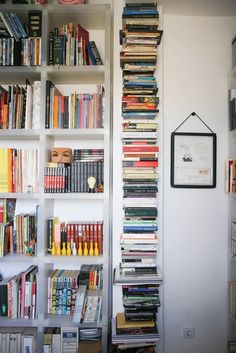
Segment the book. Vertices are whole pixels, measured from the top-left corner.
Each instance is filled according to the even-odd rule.
[[[38,10],[32,10],[28,11],[28,36],[31,37],[41,37],[42,35],[42,11]]]
[[[56,65],[62,65],[63,63],[63,35],[62,35],[58,33],[58,28],[55,28],[54,32],[53,41],[53,64]]]
[[[103,65],[103,63],[97,47],[95,41],[88,41],[87,44],[88,53],[89,57],[92,62],[93,65]]]
[[[74,327],[61,327],[61,349],[63,353],[77,353],[78,347],[78,328]]]

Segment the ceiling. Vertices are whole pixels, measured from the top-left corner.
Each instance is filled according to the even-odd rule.
[[[198,16],[236,16],[236,0],[159,0],[158,3],[163,6],[164,13],[169,14],[189,15]]]

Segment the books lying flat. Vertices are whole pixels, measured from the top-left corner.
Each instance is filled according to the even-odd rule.
[[[149,274],[143,275],[139,273],[137,274],[133,273],[128,275],[122,274],[121,275],[120,268],[118,267],[117,266],[114,270],[113,282],[118,285],[127,284],[136,284],[157,283],[162,283],[162,275],[158,266],[157,267],[157,273],[155,274]]]
[[[154,333],[136,334],[128,333],[130,334],[118,334],[116,328],[116,318],[112,319],[112,342],[113,344],[126,343],[132,343],[145,341],[146,342],[155,342],[159,340],[159,334],[158,332]]]
[[[153,320],[147,321],[145,323],[138,321],[134,321],[132,322],[126,321],[124,313],[117,313],[116,322],[116,329],[118,334],[121,331],[130,331],[134,330],[135,331],[141,329],[139,330],[143,330],[148,331],[149,329],[151,333],[153,331],[156,332],[157,330],[156,325],[154,321]]]

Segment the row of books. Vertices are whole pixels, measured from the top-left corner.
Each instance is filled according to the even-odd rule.
[[[87,290],[87,286],[85,285],[80,285],[78,291],[77,291],[75,308],[73,318],[73,323],[75,324],[86,323],[99,323],[99,322],[101,318],[102,300],[101,292],[97,290]]]
[[[225,163],[225,191],[231,193],[235,193],[236,191],[236,160],[234,159],[227,159]]]
[[[71,129],[84,128],[82,129],[91,128],[103,128],[103,101],[104,91],[101,85],[97,85],[97,92],[93,93],[79,93],[73,92],[70,96],[65,96],[57,89],[52,81],[48,80],[46,82],[46,100],[45,123],[45,128],[67,128]]]
[[[0,223],[7,223],[13,221],[15,214],[16,199],[2,199],[1,197],[0,202]]]
[[[0,129],[39,129],[39,121],[40,117],[39,115],[38,104],[40,99],[41,83],[40,81],[34,81],[32,85],[29,80],[26,80],[25,86],[20,86],[16,84],[12,84],[7,87],[0,86]]]
[[[101,349],[101,336],[102,332],[100,328],[90,328],[92,329],[84,328],[79,328],[75,326],[73,327],[48,327],[44,329],[43,346],[43,352],[46,353],[52,352],[59,353],[69,352],[74,353],[79,353],[90,352],[99,353]]]
[[[42,12],[38,10],[29,10],[28,13],[28,21],[26,24],[22,22],[16,13],[12,12],[8,12],[4,13],[0,12],[0,39],[1,37],[0,46],[0,64],[4,66],[9,65],[26,65],[28,66],[41,65],[41,46],[42,24]]]
[[[13,38],[0,38],[0,66],[41,66],[41,38],[28,38],[22,39],[18,42]]]
[[[36,214],[19,214],[14,217],[14,221],[7,223],[0,223],[0,257],[6,256],[8,254],[23,254],[32,256],[36,254],[37,250],[37,218]]]
[[[0,283],[0,316],[3,316],[11,318],[18,318],[33,319],[37,317],[37,284],[38,270],[37,266],[31,265],[27,270],[16,275],[12,277],[3,279]]]
[[[85,293],[87,290],[96,291],[102,289],[102,265],[82,265],[80,270],[70,270],[56,269],[49,275],[48,280],[48,314],[67,315],[74,315],[75,311],[76,301],[76,297],[78,289],[80,289],[81,285]],[[92,305],[92,299],[90,299],[90,305]]]
[[[23,353],[27,352],[30,353],[34,353],[36,348],[36,344],[37,334],[36,329],[31,327],[15,327],[7,328],[1,327],[0,330],[0,349],[1,353]]]
[[[93,65],[102,65],[103,63],[95,42],[89,40],[89,32],[83,27],[79,24],[70,23],[64,25],[59,28],[57,27],[52,31],[49,34],[48,61],[48,65],[63,65],[70,66]]]
[[[93,221],[73,222],[64,223],[59,222],[58,217],[55,217],[47,220],[47,250],[49,254],[54,255],[84,255],[97,256],[103,254],[103,222],[101,221],[91,222]]]
[[[38,150],[36,149],[27,150],[11,148],[0,148],[0,166],[1,164],[0,173],[0,192],[4,193],[11,192],[18,192],[22,193],[33,192],[38,192]]]
[[[103,192],[104,178],[104,164],[103,159],[99,161],[74,161],[69,165],[58,163],[49,163],[47,167],[44,168],[44,192],[47,193],[71,193],[78,192]],[[89,178],[94,177],[92,185],[89,184]]]

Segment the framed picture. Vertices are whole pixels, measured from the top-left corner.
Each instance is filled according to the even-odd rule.
[[[212,133],[187,133],[173,132],[171,135],[171,186],[177,188],[216,188],[216,134]]]

